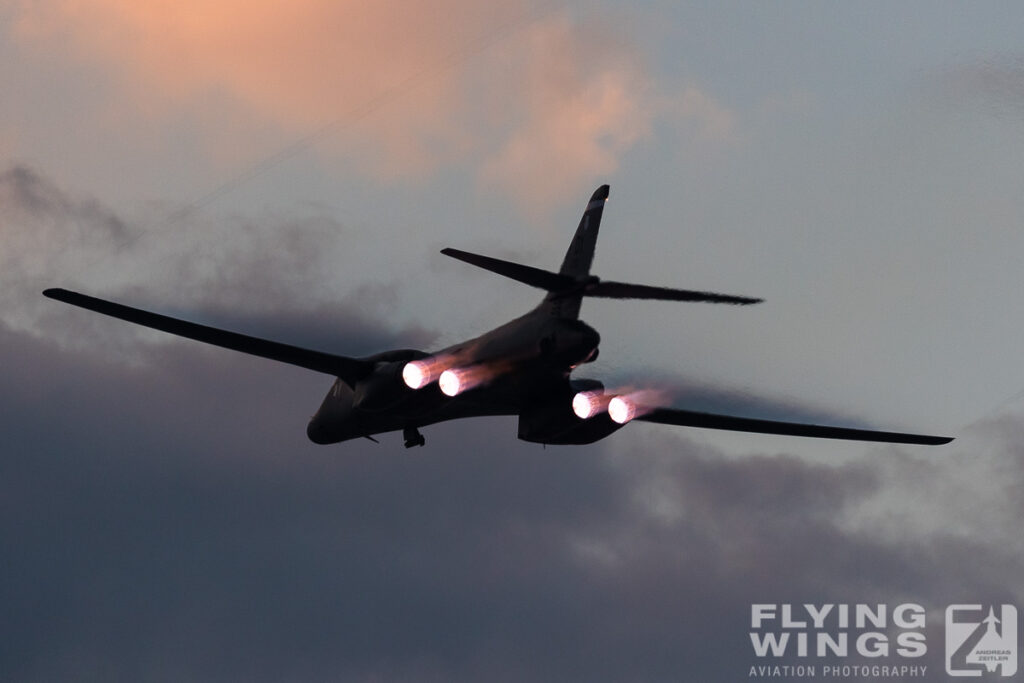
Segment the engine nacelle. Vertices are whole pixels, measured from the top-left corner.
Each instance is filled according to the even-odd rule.
[[[572,399],[579,392],[601,392],[604,388],[602,383],[596,380],[581,379],[570,382],[570,392],[540,403],[520,412],[518,436],[521,440],[538,443],[561,445],[575,444],[579,445],[593,443],[621,428],[623,425],[612,421],[605,411],[586,420],[577,416],[572,407]]]
[[[546,357],[566,365],[573,366],[596,359],[600,336],[594,329],[582,321],[576,320],[553,319],[547,323],[542,336],[538,344],[538,350],[541,356]]]
[[[573,395],[580,392],[589,391],[603,391],[605,387],[601,381],[592,379],[581,378],[579,379],[570,380],[570,388]]]

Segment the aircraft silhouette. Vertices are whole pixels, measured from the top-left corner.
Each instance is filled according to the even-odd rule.
[[[603,185],[592,194],[558,273],[449,248],[441,250],[443,254],[546,291],[543,301],[528,313],[482,335],[431,353],[408,349],[387,351],[361,359],[301,348],[165,316],[62,289],[46,289],[45,296],[106,315],[187,338],[321,372],[337,378],[307,427],[308,438],[318,444],[328,444],[402,430],[406,448],[426,443],[418,428],[447,420],[490,415],[518,415],[518,438],[544,444],[589,444],[606,437],[633,420],[692,427],[795,436],[928,445],[947,444],[952,438],[750,418],[684,410],[659,404],[666,400],[651,391],[608,391],[598,380],[570,378],[574,369],[597,358],[600,334],[578,318],[583,297],[701,302],[738,305],[758,304],[761,299],[600,280],[590,273],[599,227],[610,187]]]

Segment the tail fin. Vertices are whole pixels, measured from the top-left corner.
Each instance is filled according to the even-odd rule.
[[[582,216],[576,232],[563,260],[559,273],[580,280],[588,277],[594,256],[597,239],[604,206],[609,196],[609,185],[605,184],[599,187],[593,194]]]
[[[563,260],[560,270],[556,273],[451,248],[442,249],[441,253],[535,287],[549,291],[543,302],[553,317],[569,319],[578,319],[581,302],[585,293],[584,286],[597,280],[588,275],[592,264],[604,206],[609,194],[609,185],[604,184],[594,192],[585,209],[576,232]]]
[[[609,195],[609,185],[602,185],[593,194],[586,208],[558,273],[450,248],[441,249],[441,253],[476,266],[535,287],[547,290],[543,305],[551,316],[566,319],[578,319],[582,297],[587,296],[604,298],[702,302],[744,305],[760,303],[760,299],[689,290],[674,289],[618,282],[604,281],[590,274],[604,205]]]
[[[588,278],[593,260],[604,206],[609,196],[609,185],[605,184],[599,187],[593,194],[584,211],[577,229],[563,260],[559,274],[582,282]],[[571,293],[551,291],[545,298],[544,302],[553,317],[564,319],[578,319],[583,293],[577,289]]]

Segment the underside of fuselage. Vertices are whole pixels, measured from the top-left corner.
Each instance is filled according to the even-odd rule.
[[[495,401],[490,394],[486,402],[475,400],[472,393],[454,398],[444,395],[436,385],[414,393],[407,387],[403,392],[404,396],[392,407],[380,410],[364,410],[354,405],[355,390],[341,379],[337,379],[307,427],[307,437],[316,444],[330,444],[400,430],[415,429],[447,420],[493,415],[512,415],[517,413],[512,403]]]
[[[448,420],[471,417],[506,415],[521,415],[520,438],[554,444],[554,437],[580,421],[571,411],[573,388],[568,378],[572,368],[595,357],[599,339],[597,333],[582,321],[553,318],[544,304],[529,313],[476,338],[429,354],[413,352],[405,359],[388,359],[377,362],[371,375],[352,384],[338,377],[307,427],[307,435],[314,443],[327,444],[399,430],[409,430]],[[403,378],[403,370],[408,362],[442,358],[446,369],[457,369],[472,384],[455,395],[446,394],[436,376],[421,388],[411,388]],[[554,419],[540,419],[538,411],[550,412],[553,405],[558,405]]]

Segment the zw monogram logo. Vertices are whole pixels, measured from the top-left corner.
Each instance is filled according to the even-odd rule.
[[[946,672],[952,676],[982,676],[984,671],[991,673],[998,670],[1002,677],[1012,676],[1017,671],[1017,609],[1011,605],[1001,605],[998,614],[992,606],[972,605],[950,605],[946,611]]]

